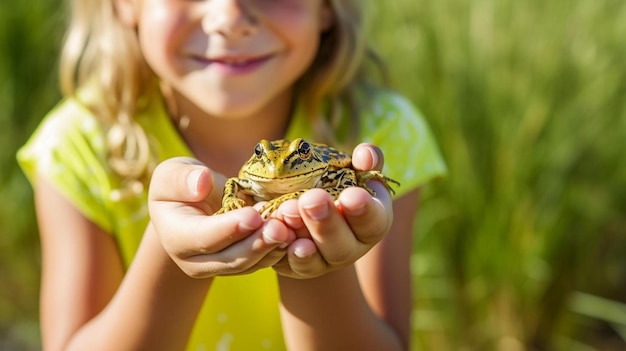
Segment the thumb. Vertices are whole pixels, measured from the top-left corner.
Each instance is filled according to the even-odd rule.
[[[149,193],[149,201],[156,201],[198,202],[204,200],[212,191],[214,187],[213,175],[209,168],[205,166],[196,159],[184,157],[178,157],[164,161],[158,165],[154,171],[150,182]]]
[[[380,171],[383,169],[384,159],[382,151],[376,146],[372,144],[368,143],[361,143],[355,147],[352,156],[352,162],[355,169],[363,171],[375,170]]]

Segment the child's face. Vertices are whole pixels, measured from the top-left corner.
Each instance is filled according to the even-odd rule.
[[[135,12],[141,49],[148,63],[161,80],[210,115],[225,117],[243,117],[250,116],[280,99],[289,98],[292,85],[307,69],[317,53],[321,33],[331,22],[330,12],[324,0],[145,0],[138,1]]]

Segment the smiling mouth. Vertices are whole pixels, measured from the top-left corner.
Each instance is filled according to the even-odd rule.
[[[220,75],[227,76],[235,76],[246,75],[255,71],[260,68],[271,59],[273,55],[250,56],[242,57],[210,57],[199,55],[192,55],[191,58],[202,67],[210,70]]]
[[[209,60],[212,61],[212,62],[231,66],[237,67],[241,67],[252,64],[260,62],[266,60],[266,57],[258,57],[260,58],[244,59],[221,59]]]
[[[239,58],[235,57],[232,58],[228,57],[221,58],[219,57],[213,58],[201,56],[195,56],[194,54],[193,59],[204,64],[214,64],[235,67],[243,67],[262,63],[270,59],[272,55],[267,55],[251,57],[243,57]]]

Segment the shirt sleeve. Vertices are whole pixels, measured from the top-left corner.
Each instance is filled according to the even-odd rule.
[[[401,186],[396,188],[396,198],[423,185],[433,179],[447,174],[447,168],[434,138],[426,121],[414,105],[407,99],[393,92],[383,91],[373,100],[371,109],[364,113],[362,123],[363,140],[375,144],[383,151],[385,162],[383,171],[385,175],[400,182]]]
[[[110,232],[112,228],[111,222],[108,216],[107,202],[103,195],[107,193],[111,186],[103,165],[105,165],[104,139],[101,127],[94,116],[83,106],[73,100],[66,100],[50,112],[44,119],[24,146],[18,151],[17,158],[19,164],[33,186],[36,177],[43,177],[49,182],[77,208],[81,213],[105,230]]]

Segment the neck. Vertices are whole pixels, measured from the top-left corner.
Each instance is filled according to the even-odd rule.
[[[276,99],[256,113],[249,116],[227,117],[219,117],[208,114],[196,105],[176,92],[166,95],[166,99],[173,121],[179,128],[179,132],[196,158],[214,170],[228,177],[236,176],[240,167],[252,154],[255,145],[261,139],[267,139],[272,140],[282,138],[288,125],[292,107],[292,92],[288,91],[282,96]]]

